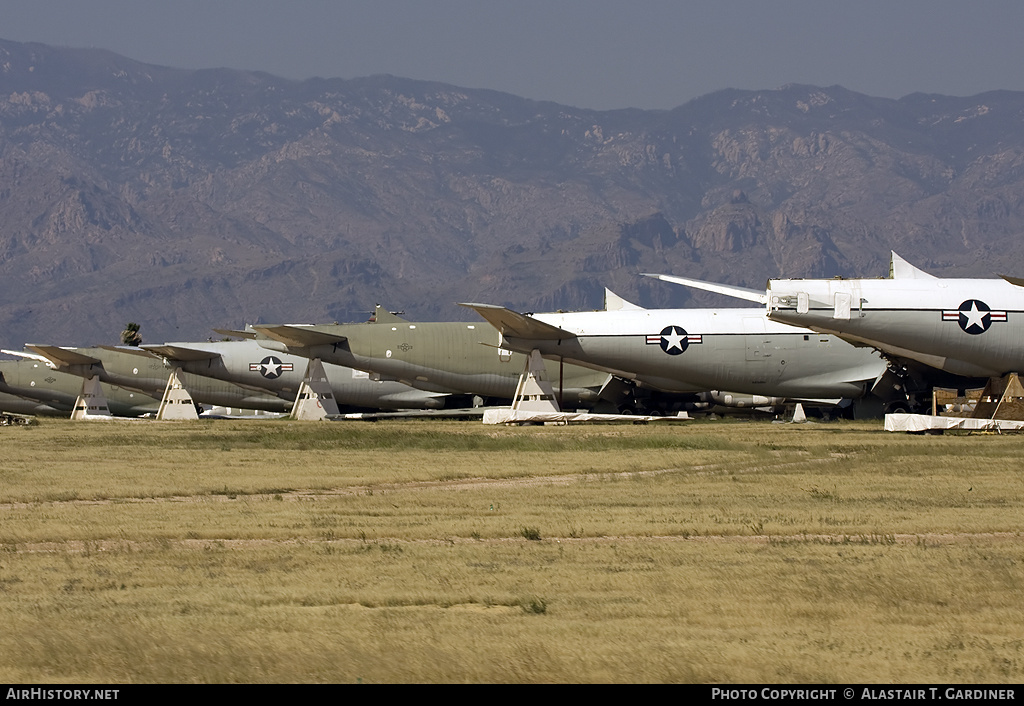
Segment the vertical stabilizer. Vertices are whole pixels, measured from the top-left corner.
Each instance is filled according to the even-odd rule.
[[[611,311],[636,310],[643,310],[643,308],[628,301],[618,295],[605,287],[604,306],[604,311]]]
[[[400,314],[405,312],[391,312],[379,304],[377,304],[373,315],[369,322],[376,323],[408,323],[408,320],[401,317]]]
[[[915,267],[902,258],[893,251],[891,255],[889,277],[891,279],[935,279],[937,278]]]
[[[81,393],[77,399],[71,416],[71,420],[82,420],[94,418],[108,418],[112,416],[99,378],[94,376],[84,380]]]
[[[305,376],[298,392],[291,414],[292,419],[307,421],[321,420],[330,415],[339,415],[339,408],[320,358],[312,358],[308,364]]]
[[[169,376],[167,386],[159,408],[157,418],[163,420],[198,420],[198,415],[195,404],[189,392],[180,381],[178,374],[181,368],[175,368]]]

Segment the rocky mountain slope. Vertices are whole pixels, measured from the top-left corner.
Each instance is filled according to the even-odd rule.
[[[758,287],[770,276],[883,275],[890,249],[934,273],[959,277],[1024,271],[1024,93],[997,92],[962,98],[916,94],[897,100],[872,98],[837,87],[788,86],[770,91],[721,91],[668,111],[589,111],[497,93],[385,76],[294,82],[264,74],[223,70],[187,71],[142,64],[110,53],[0,41],[0,345],[114,343],[126,321],[138,321],[146,342],[206,338],[211,327],[237,327],[247,322],[361,320],[377,301],[421,320],[473,318],[456,301],[485,301],[527,310],[599,308],[604,285],[646,306],[708,304],[710,298],[636,276],[643,271],[667,272]]]

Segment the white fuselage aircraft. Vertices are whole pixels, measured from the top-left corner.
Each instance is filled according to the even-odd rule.
[[[850,345],[840,339],[768,320],[763,309],[641,309],[568,313],[521,314],[502,307],[466,303],[501,332],[503,346],[525,352],[536,349],[545,357],[607,371],[645,386],[673,392],[726,391],[764,397],[838,402],[842,398],[857,400],[874,393],[887,398],[887,364],[876,352]]]
[[[875,348],[892,360],[909,360],[953,376],[972,379],[998,377],[1024,369],[1024,281],[1013,278],[993,279],[969,279],[939,278],[924,272],[892,253],[889,279],[771,279],[764,292],[663,275],[656,278],[764,303],[770,320],[835,335],[856,344]]]

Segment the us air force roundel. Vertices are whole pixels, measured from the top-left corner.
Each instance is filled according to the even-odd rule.
[[[690,344],[698,344],[702,343],[702,335],[690,335],[681,327],[671,325],[666,327],[658,334],[645,336],[647,345],[659,345],[664,352],[670,355],[678,355],[684,353]]]
[[[249,363],[249,371],[258,371],[264,377],[268,379],[276,379],[284,372],[289,372],[293,370],[293,363],[284,363],[279,359],[273,356],[268,356],[258,363]]]
[[[957,321],[961,329],[971,335],[979,335],[988,330],[993,322],[1007,322],[1007,311],[992,311],[983,301],[971,299],[963,302],[957,310],[943,310],[942,315],[942,321]]]

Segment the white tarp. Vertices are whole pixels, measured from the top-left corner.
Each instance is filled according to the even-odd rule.
[[[885,419],[885,430],[892,432],[905,432],[910,433],[940,430],[1014,431],[1024,430],[1024,421],[947,417],[912,414],[886,414]]]
[[[671,420],[688,420],[689,416],[678,416],[672,417],[608,414],[577,413],[567,412],[540,412],[497,408],[484,411],[483,424],[542,423],[584,423],[607,422],[645,422]]]

